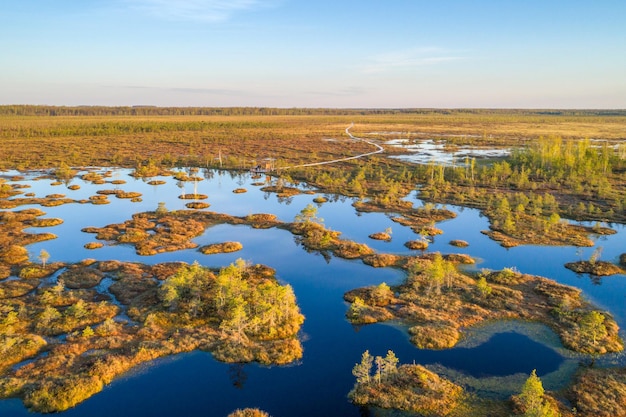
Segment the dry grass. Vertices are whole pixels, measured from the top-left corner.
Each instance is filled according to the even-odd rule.
[[[207,245],[200,248],[199,251],[206,255],[222,253],[229,253],[239,251],[243,249],[243,245],[238,242],[223,242],[225,243],[220,243]]]
[[[92,268],[76,265],[68,267],[68,270],[62,273],[59,278],[63,280],[67,288],[76,289],[85,288],[92,288],[98,285],[104,277],[103,273]]]
[[[84,247],[87,249],[93,250],[94,249],[102,248],[104,245],[103,243],[99,242],[89,242],[84,245]]]
[[[427,249],[429,244],[426,240],[411,240],[413,241],[409,241],[405,242],[404,246],[412,250],[423,250]]]
[[[190,209],[194,209],[198,210],[205,209],[210,207],[210,205],[209,203],[201,202],[188,202],[190,203],[186,203],[185,206]]]
[[[611,316],[605,313],[601,318],[605,333],[598,333],[597,339],[589,334],[584,326],[585,316],[595,308],[582,298],[580,290],[539,277],[523,274],[510,270],[492,272],[479,278],[434,265],[433,254],[394,263],[410,271],[405,283],[394,288],[381,305],[376,286],[352,290],[344,295],[345,300],[353,304],[348,313],[348,319],[358,324],[389,320],[393,318],[400,320],[411,326],[412,343],[422,348],[450,348],[458,341],[460,329],[491,320],[517,319],[541,322],[552,328],[560,337],[565,347],[578,352],[596,354],[623,351],[624,345],[618,334],[618,326]],[[365,305],[354,309],[358,297]]]
[[[597,261],[593,262],[587,261],[578,261],[576,262],[566,263],[565,267],[577,273],[584,273],[593,275],[598,276],[607,276],[619,274],[626,274],[626,271],[618,266],[612,263],[604,261]]]
[[[383,232],[378,232],[371,234],[368,236],[372,239],[376,240],[391,241],[391,239],[392,239],[390,234]]]
[[[587,417],[626,417],[626,370],[623,368],[599,369],[589,368],[581,371],[569,391],[568,396],[578,412],[576,415]]]
[[[352,122],[356,123],[351,132],[358,137],[381,137],[370,132],[402,131],[404,137],[420,138],[441,135],[456,135],[455,144],[516,144],[542,136],[560,136],[566,138],[590,138],[624,139],[623,128],[626,117],[589,114],[575,114],[551,115],[538,112],[469,110],[471,111],[408,111],[383,114],[350,111],[334,112],[343,114],[291,115],[167,116],[18,116],[0,115],[3,126],[4,163],[9,166],[36,167],[53,167],[64,161],[71,165],[107,166],[111,164],[133,166],[138,157],[145,161],[152,160],[171,165],[181,161],[214,164],[220,151],[223,162],[230,165],[256,166],[258,159],[279,154],[285,164],[292,165],[304,159],[310,162],[367,152],[371,146],[348,140],[341,132]],[[337,141],[326,141],[322,138],[333,138]]]

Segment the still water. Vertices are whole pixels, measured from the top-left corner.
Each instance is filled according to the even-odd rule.
[[[237,408],[258,407],[275,416],[360,416],[362,412],[345,398],[355,381],[350,370],[367,348],[373,355],[383,355],[391,348],[403,363],[437,364],[474,379],[512,376],[522,381],[535,368],[548,389],[558,387],[580,359],[565,353],[553,333],[542,326],[525,326],[517,324],[497,324],[469,332],[469,337],[454,349],[442,351],[420,350],[411,345],[404,328],[392,322],[355,328],[344,319],[347,306],[341,296],[350,289],[384,282],[395,284],[403,280],[403,272],[391,269],[368,267],[360,262],[333,258],[328,262],[321,256],[304,251],[289,232],[277,229],[259,230],[244,226],[220,225],[208,228],[196,241],[199,245],[235,240],[243,244],[243,251],[229,254],[203,255],[193,249],[146,257],[138,256],[130,246],[108,246],[92,251],[83,248],[83,244],[96,240],[94,235],[81,232],[82,228],[124,222],[135,212],[152,211],[163,201],[169,210],[183,209],[188,201],[177,198],[182,192],[193,193],[194,183],[186,183],[183,188],[171,177],[159,178],[167,183],[155,186],[129,176],[129,171],[117,170],[108,180],[126,180],[123,185],[95,185],[76,178],[71,183],[82,187],[75,191],[52,185],[49,179],[35,180],[36,175],[17,182],[31,186],[23,191],[39,197],[61,193],[74,200],[87,199],[99,190],[117,188],[142,193],[142,201],[136,203],[110,195],[110,205],[70,204],[54,207],[38,207],[47,213],[44,217],[60,217],[65,222],[58,226],[30,231],[55,233],[59,238],[29,246],[32,259],[43,249],[50,253],[50,261],[76,262],[86,258],[154,263],[170,261],[198,262],[211,267],[225,266],[238,258],[275,267],[279,279],[293,287],[305,319],[301,334],[305,356],[297,363],[282,367],[267,367],[254,364],[230,365],[217,362],[207,352],[195,352],[162,359],[144,365],[114,382],[102,392],[67,412],[62,416],[225,416]],[[615,276],[594,281],[565,269],[562,264],[590,255],[594,248],[586,248],[582,253],[573,247],[548,247],[528,246],[505,249],[479,232],[488,228],[488,222],[476,210],[448,207],[457,213],[457,218],[437,224],[445,233],[436,237],[427,250],[445,253],[466,253],[480,260],[475,268],[499,269],[512,266],[523,272],[545,276],[582,289],[590,300],[613,314],[622,329],[626,324],[626,276]],[[209,210],[241,216],[254,213],[271,213],[286,221],[290,221],[319,194],[305,194],[283,199],[260,190],[259,182],[268,184],[274,179],[207,170],[197,186],[198,193],[208,195]],[[378,213],[356,213],[350,198],[330,195],[327,203],[319,205],[318,214],[329,228],[342,232],[342,237],[367,244],[378,252],[410,254],[403,244],[418,237],[411,229],[393,222],[390,215]],[[626,250],[624,225],[613,225],[619,234],[597,238],[596,244],[603,247],[602,260],[614,260]],[[17,399],[0,401],[0,416],[32,416]],[[368,234],[392,229],[392,242],[370,240]],[[463,239],[471,244],[466,249],[448,245],[452,239]],[[415,195],[406,197],[417,206],[423,204]],[[248,193],[236,194],[231,191],[237,188],[246,188]],[[16,172],[5,172],[3,176],[8,177]]]

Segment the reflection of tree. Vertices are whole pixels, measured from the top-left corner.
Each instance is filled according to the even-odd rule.
[[[115,172],[114,177],[114,190],[118,190],[120,189],[118,179],[119,181],[120,175],[120,173],[119,172]],[[145,183],[145,179],[144,177],[144,181]]]
[[[277,196],[277,199],[280,204],[284,204],[289,205],[293,202],[293,196],[281,197],[283,196]]]
[[[228,369],[228,374],[229,378],[233,385],[235,387],[239,389],[243,389],[248,377],[247,373],[245,372],[245,368],[244,364],[238,363],[234,364],[231,364]]]
[[[209,180],[213,178],[214,176],[214,170],[206,168],[204,169],[203,170],[203,174],[205,179]]]
[[[332,259],[332,254],[331,252],[327,250],[323,250],[313,249],[306,246],[303,241],[304,238],[301,236],[296,236],[295,235],[294,240],[297,245],[302,247],[307,253],[312,253],[317,255],[321,255],[323,257],[327,264],[329,264],[331,259]]]
[[[373,412],[367,407],[359,407],[359,416],[362,417],[371,417],[373,416]]]
[[[602,285],[602,277],[595,275],[589,275],[590,280],[592,284],[597,286]]]

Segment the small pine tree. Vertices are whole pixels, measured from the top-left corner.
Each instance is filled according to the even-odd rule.
[[[536,374],[536,370],[533,370],[523,386],[519,398],[525,410],[524,416],[531,417],[540,417],[543,403],[544,389],[541,380]]]
[[[376,356],[374,360],[374,361],[376,365],[376,374],[375,372],[376,379],[379,385],[381,383],[383,372],[383,366],[384,360],[385,359],[380,356]]]
[[[485,298],[490,295],[492,291],[492,287],[488,284],[485,277],[481,276],[476,283],[476,287],[482,297]]]
[[[371,294],[374,299],[376,303],[382,303],[386,302],[389,298],[393,296],[393,292],[392,292],[390,287],[384,282],[377,286],[372,290]]]
[[[317,208],[313,204],[309,204],[301,210],[299,214],[295,216],[295,221],[299,223],[312,223],[310,222],[321,224],[323,223],[323,219],[317,217]]]
[[[583,338],[589,341],[595,346],[598,339],[603,339],[608,335],[607,329],[604,323],[605,321],[605,316],[601,313],[594,310],[584,315],[579,324],[579,327]]]
[[[399,360],[396,356],[394,352],[389,349],[386,356],[383,360],[382,368],[384,376],[387,377],[397,372],[397,367]]]
[[[361,311],[367,307],[367,306],[363,299],[357,296],[354,300],[350,306],[348,314],[351,317],[356,318],[360,315]]]
[[[366,383],[370,382],[370,376],[373,363],[374,359],[367,349],[362,355],[361,362],[356,364],[353,368],[352,373],[357,379],[357,383]]]
[[[94,336],[94,331],[90,326],[86,326],[82,332],[82,337],[85,338],[90,338]]]

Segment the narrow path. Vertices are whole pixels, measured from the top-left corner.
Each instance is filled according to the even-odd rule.
[[[330,164],[345,161],[357,159],[368,156],[384,152],[384,148],[381,146],[365,139],[356,137],[351,134],[349,130],[355,125],[353,123],[345,129],[346,134],[352,139],[361,141],[374,146],[378,149],[372,152],[362,154],[350,157],[320,162],[304,164],[292,166],[277,168],[277,171],[282,170],[295,168],[315,166]]]

